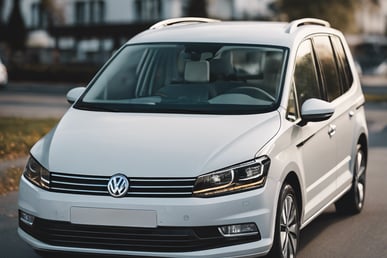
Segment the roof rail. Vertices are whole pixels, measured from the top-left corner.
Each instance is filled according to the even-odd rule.
[[[167,19],[159,22],[151,26],[149,29],[153,30],[154,29],[158,29],[173,25],[181,23],[203,23],[220,22],[220,20],[206,18],[192,17],[184,17],[180,18],[177,18]]]
[[[321,19],[311,18],[305,18],[296,20],[290,22],[286,29],[287,34],[288,33],[292,33],[293,32],[299,27],[306,25],[317,25],[326,27],[330,27],[330,23],[327,21]]]

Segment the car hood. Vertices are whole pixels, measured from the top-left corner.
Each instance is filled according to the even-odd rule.
[[[31,153],[44,167],[53,172],[78,174],[110,176],[117,173],[122,173],[132,177],[193,177],[255,158],[256,153],[278,132],[280,125],[280,117],[277,111],[263,114],[249,115],[197,115],[163,114],[118,113],[83,111],[71,108],[64,116],[58,125],[32,148]]]

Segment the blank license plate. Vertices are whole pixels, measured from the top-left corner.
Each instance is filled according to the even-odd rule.
[[[154,228],[157,226],[157,215],[156,211],[148,210],[138,210],[116,209],[93,208],[79,207],[71,207],[71,223],[78,224],[96,225],[113,226],[139,227]]]

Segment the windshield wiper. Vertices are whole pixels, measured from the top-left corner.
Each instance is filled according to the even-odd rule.
[[[96,111],[113,112],[120,112],[120,109],[109,107],[98,105],[87,103],[88,104],[83,103],[82,104],[78,104],[74,105],[74,108],[81,109],[81,110]]]

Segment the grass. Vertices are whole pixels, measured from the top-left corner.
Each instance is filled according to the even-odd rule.
[[[9,168],[4,171],[0,173],[0,196],[5,194],[9,192],[18,190],[19,183],[21,174],[22,174],[23,169],[21,168]]]
[[[20,118],[0,117],[0,163],[6,161],[14,160],[28,155],[30,148],[43,136],[51,130],[57,123],[59,119],[30,119]],[[18,189],[19,182],[22,171],[22,168],[13,166],[11,167],[6,167],[2,169],[0,168],[0,196],[10,191],[14,191]]]
[[[36,119],[16,118],[2,117],[0,120],[0,162],[3,160],[12,160],[21,157],[26,156],[33,145],[36,142],[52,128],[53,128],[58,121],[57,119]]]

